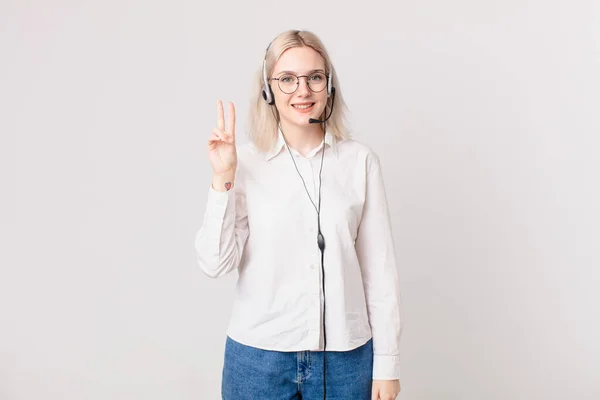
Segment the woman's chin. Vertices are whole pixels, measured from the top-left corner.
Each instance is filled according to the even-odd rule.
[[[311,118],[315,118],[314,117],[308,116],[294,116],[294,118],[289,119],[285,119],[288,124],[300,127],[307,127],[311,125],[314,125],[309,122],[310,117]]]

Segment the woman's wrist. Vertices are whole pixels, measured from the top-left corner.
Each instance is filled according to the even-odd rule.
[[[222,173],[213,175],[213,179],[212,184],[213,189],[220,192],[224,192],[229,190],[233,188],[235,177],[235,172],[232,170]]]

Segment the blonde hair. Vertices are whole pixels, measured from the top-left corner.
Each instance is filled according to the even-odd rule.
[[[277,36],[271,43],[266,53],[266,63],[267,77],[271,76],[275,64],[286,50],[297,47],[310,47],[323,57],[327,76],[332,69],[332,83],[335,88],[335,107],[330,118],[326,123],[327,132],[334,135],[337,139],[346,139],[350,137],[346,122],[345,114],[347,110],[335,69],[325,48],[320,39],[313,33],[308,31],[288,30]],[[263,85],[262,62],[264,58],[261,58],[261,67],[257,71],[251,97],[251,103],[249,109],[248,136],[255,146],[261,151],[270,151],[276,142],[278,133],[278,112],[274,105],[269,105],[262,96]],[[333,96],[330,96],[327,101],[327,106],[319,119],[324,119],[326,111],[330,109]]]

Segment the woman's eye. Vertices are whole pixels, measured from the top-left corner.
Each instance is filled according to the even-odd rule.
[[[311,75],[310,78],[311,81],[319,82],[320,81],[323,79],[323,76],[319,74],[315,74],[317,75]]]
[[[294,79],[293,77],[289,76],[282,76],[280,79],[281,82],[286,83],[292,83]]]

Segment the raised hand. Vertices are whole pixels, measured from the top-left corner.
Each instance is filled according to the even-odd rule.
[[[235,142],[235,109],[232,102],[228,102],[228,111],[229,115],[227,129],[225,125],[224,110],[222,101],[220,99],[217,104],[218,117],[217,118],[217,126],[213,131],[209,138],[207,147],[209,159],[215,176],[219,176],[228,175],[232,180],[237,166],[237,156]]]

